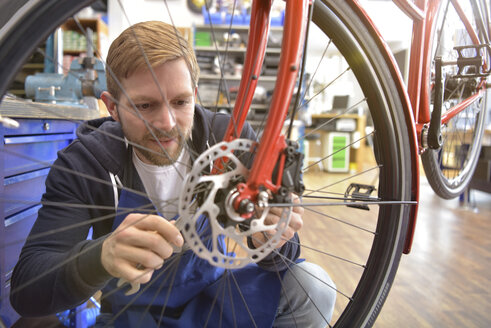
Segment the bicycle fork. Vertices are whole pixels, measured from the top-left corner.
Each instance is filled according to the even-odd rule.
[[[292,159],[291,154],[295,152],[295,146],[288,144],[282,132],[283,123],[286,117],[299,70],[302,47],[306,29],[309,0],[286,0],[285,19],[282,47],[277,79],[268,117],[260,143],[256,144],[257,151],[246,181],[237,185],[237,195],[234,200],[233,208],[245,218],[251,217],[254,209],[253,204],[260,203],[266,207],[268,191],[273,195],[284,194],[282,187],[283,172],[287,172],[294,179],[299,171],[297,166],[291,165]],[[269,26],[269,17],[271,6],[270,1],[253,1],[252,16],[246,60],[244,67],[245,74],[241,81],[232,119],[223,141],[230,141],[239,137],[250,106],[265,53]],[[302,189],[298,183],[292,182],[289,189]],[[218,171],[223,163],[217,160]]]

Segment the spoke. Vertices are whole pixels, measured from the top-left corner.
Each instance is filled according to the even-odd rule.
[[[214,29],[210,18],[211,34],[213,39],[213,43],[215,47],[219,64],[220,71],[220,75],[219,86],[216,98],[216,105],[219,99],[221,89],[223,84],[227,102],[230,106],[231,100],[230,93],[227,82],[225,78],[225,64],[227,60],[229,53],[229,48],[231,32],[233,26],[233,22],[235,15],[232,15],[229,26],[228,31],[227,39],[225,42],[225,51],[223,54],[223,60],[218,48],[219,48]],[[235,13],[236,3],[237,5],[237,0],[234,0],[233,3],[232,13]]]
[[[286,300],[287,300],[289,310],[290,309],[292,309],[292,306],[289,298],[288,298],[286,290],[283,282],[283,278],[280,275],[280,271],[276,262],[277,261],[273,261],[275,267],[275,271],[278,279],[279,282],[280,280],[281,290],[282,292]],[[295,327],[298,327],[297,322],[297,321],[293,312],[292,310],[291,313],[292,317]],[[267,239],[267,236],[264,232],[263,234]],[[289,269],[290,269],[288,265],[287,267]],[[282,260],[284,263],[286,262]],[[316,306],[317,310],[320,310],[317,308]],[[297,278],[295,277],[294,277],[295,279]],[[301,286],[302,288],[304,287],[302,286]],[[309,294],[307,293],[306,293],[307,295]]]
[[[224,85],[224,89],[228,105],[231,105],[231,100],[230,93],[224,71],[224,62],[228,56],[229,48],[229,39],[227,39],[225,53],[223,60],[220,55],[218,44],[216,37],[215,29],[213,25],[212,20],[210,16],[210,12],[209,3],[205,2],[206,10],[210,24],[211,35],[216,52],[219,64],[220,74],[220,78],[217,92],[216,101],[214,108],[214,111],[217,112],[218,108],[217,106],[220,93],[222,89],[222,84]],[[237,125],[235,121],[232,116],[231,120],[231,124],[233,124],[236,135],[237,135]],[[215,121],[215,116],[212,121],[209,125],[210,131]],[[228,34],[230,38],[230,31],[232,27],[233,17],[230,23],[229,32]],[[214,134],[212,134],[212,139],[213,137],[215,143],[219,142]],[[198,93],[198,98],[200,103],[203,104],[201,100],[199,92]],[[234,1],[234,9],[236,4],[236,1]],[[170,16],[170,12],[168,9],[169,14]],[[165,3],[167,4],[167,0]]]
[[[442,37],[444,33],[443,32],[444,28],[443,27],[445,24],[446,19],[448,15],[448,10],[450,2],[451,1],[447,1],[445,10],[444,11],[442,14],[443,14],[443,20],[440,26],[440,30],[438,31],[438,35],[435,39],[439,41],[437,43],[436,54],[440,54],[440,45],[442,45],[443,44]]]
[[[42,279],[46,276],[57,270],[67,264],[76,259],[80,256],[88,252],[97,247],[106,240],[102,238],[97,240],[94,240],[92,244],[88,245],[82,249],[79,253],[73,255],[63,260],[57,264],[44,271],[43,273],[39,274],[35,277],[30,279],[24,283],[17,287],[11,289],[11,294],[16,293],[24,289],[30,285]],[[122,232],[143,220],[147,218],[148,215],[143,215],[142,217],[126,227],[122,229],[117,232],[113,232],[113,236]],[[9,297],[8,296],[2,296],[2,300],[5,297]]]
[[[177,273],[179,268],[179,264],[183,253],[179,253],[178,258],[178,262],[175,266],[175,268],[169,286],[168,292],[167,292],[163,307],[162,308],[157,327],[160,327],[164,316],[165,311],[171,295]],[[155,292],[155,297],[157,297],[160,293],[160,289]],[[150,308],[150,307],[153,302],[153,301],[149,303],[148,308]],[[163,287],[163,283],[162,286],[160,287]]]
[[[224,297],[224,293],[226,285],[226,273],[219,278],[220,282],[219,283],[220,285],[212,301],[208,315],[204,324],[204,327],[207,327],[209,322],[211,318],[212,313],[219,296],[223,288],[223,292],[222,296]],[[223,309],[223,304],[225,301],[222,297],[222,301],[220,313],[222,313]],[[220,316],[220,320],[222,318],[221,314]]]
[[[298,81],[297,90],[293,106],[290,114],[290,122],[289,127],[286,134],[287,139],[291,139],[291,133],[293,129],[294,118],[300,107],[301,97],[303,101],[302,90],[304,81],[306,62],[308,44],[309,36],[310,25],[312,21],[313,7],[313,3],[308,5],[308,10],[306,26],[304,38],[305,39],[303,47],[303,52],[301,60],[301,67],[298,73],[298,78],[297,76]]]
[[[109,181],[103,179],[97,178],[92,175],[83,173],[64,167],[37,159],[23,154],[16,153],[6,149],[3,149],[2,151],[16,156],[25,159],[29,160],[35,163],[41,164],[47,167],[54,168],[58,170],[66,172],[88,180],[102,184],[108,186],[113,187],[113,184]],[[117,186],[117,188],[121,190],[125,190],[136,194],[142,196],[147,197],[146,193],[128,187],[122,186]]]
[[[177,266],[173,265],[177,258],[178,264],[179,262],[180,256],[176,256],[173,261],[172,258],[168,260],[172,261],[168,266],[157,275],[148,283],[137,293],[132,297],[131,301],[125,304],[125,306],[116,314],[112,317],[108,325],[111,326],[117,318],[123,314],[132,304],[156,282],[163,274],[167,272],[167,270],[174,272],[177,271]],[[147,269],[142,272],[141,276],[142,276],[152,269]],[[165,280],[166,280],[170,277],[168,275]],[[143,316],[145,312],[141,314]],[[108,297],[107,293],[105,296]],[[120,290],[120,288],[116,290]]]
[[[321,65],[322,61],[325,57],[327,52],[329,49],[332,43],[332,40],[329,40],[318,62],[315,70],[314,71],[306,88],[306,90],[309,90],[314,80]],[[303,106],[302,104],[301,106]]]
[[[332,183],[320,188],[305,195],[303,195],[304,197],[320,191],[331,187],[343,182],[354,178],[370,172],[374,170],[379,169],[383,166],[380,165],[376,165],[378,166],[373,167],[358,173],[345,178]]]
[[[301,206],[312,212],[322,215],[321,222],[324,221],[323,218],[329,218],[368,232],[374,235],[377,233],[328,215],[314,209],[319,206],[382,205],[412,205],[416,202],[392,200],[385,201],[374,197],[360,197],[356,198],[352,196],[340,193],[328,192],[323,190],[347,180],[352,179],[360,175],[371,171],[375,169],[380,170],[381,166],[375,166],[375,167],[324,187],[317,190],[309,189],[307,195],[303,196],[305,199],[312,198],[312,203],[294,204],[269,204],[269,207],[286,207]],[[33,240],[37,238],[45,238],[58,233],[60,234],[70,229],[85,228],[93,227],[104,220],[112,220],[117,215],[122,215],[134,212],[145,212],[142,219],[146,217],[157,213],[151,204],[135,208],[119,207],[114,214],[114,206],[103,205],[99,204],[87,204],[52,202],[43,200],[39,202],[19,200],[2,200],[0,197],[0,201],[31,205],[35,207],[38,205],[54,207],[66,207],[74,212],[87,213],[87,217],[90,217],[88,213],[92,210],[104,213],[111,211],[111,214],[88,219],[69,226],[60,227],[54,230],[30,236],[27,240]],[[160,271],[156,271],[151,281],[143,286],[139,293],[112,319],[113,321],[117,318],[132,305],[134,305],[137,299],[146,293],[153,294],[153,298],[146,308],[140,319],[140,324],[142,324],[143,316],[151,312],[157,318],[157,313],[153,313],[152,305],[158,298],[158,302],[154,306],[161,306],[162,299],[164,301],[158,322],[159,327],[165,316],[166,308],[168,308],[173,289],[176,290],[174,284],[178,273],[179,263],[182,257],[183,253],[179,253],[166,260],[166,267]],[[238,282],[235,278],[233,271],[226,269],[224,275],[219,278],[216,295],[210,305],[210,311],[207,316],[205,326],[215,317],[216,311],[219,311],[220,317],[218,321],[220,327],[223,323],[224,306],[228,306],[232,303],[230,308],[234,319],[234,326],[238,325],[235,311],[247,311],[251,320],[253,325],[256,326],[255,319],[249,308]],[[117,97],[122,100],[121,104],[117,99],[111,99],[125,113],[131,113],[138,116],[145,124],[146,128],[155,140],[163,139],[160,134],[169,133],[155,128],[151,122],[145,119],[128,95],[130,90],[124,90],[121,82],[117,80],[112,71],[107,67],[107,63],[104,63],[108,72],[107,74],[111,74],[122,91],[120,94],[127,98]],[[50,275],[54,271],[71,261],[76,261],[79,256],[82,257],[84,253],[89,251],[95,247],[100,247],[102,241],[97,240],[93,242],[88,243],[86,247],[73,256],[67,257],[58,256],[62,261],[53,268],[47,270],[37,277],[13,289],[11,293],[16,293],[31,284],[42,282],[45,280],[46,275]],[[326,85],[322,85],[322,90],[318,93],[306,100],[307,96],[301,92],[302,87],[298,87],[296,104],[293,106],[293,110],[309,104],[309,102],[322,93],[330,86],[337,81],[344,81],[343,76],[349,75],[350,67],[349,67]],[[159,199],[159,197],[150,197],[144,192],[133,190],[130,188],[118,185],[115,194],[121,194],[121,191],[129,191],[147,198],[164,214],[163,208],[174,205],[180,201],[176,198],[172,199]],[[218,60],[220,69],[220,81],[218,87],[218,92],[224,91],[228,104],[231,104],[231,97],[229,93],[228,82],[224,70],[225,62],[229,56],[229,44],[227,39],[225,53],[218,56]],[[201,223],[194,223],[199,236],[201,241],[206,245],[210,244],[215,248],[223,248],[216,244],[216,237],[213,233],[211,225],[204,226],[209,219],[203,219]],[[47,167],[59,170],[61,175],[67,176],[73,174],[81,178],[100,183],[104,188],[113,187],[113,183],[62,167],[49,163],[48,162]],[[141,43],[136,34],[137,31],[132,28],[133,33],[141,53],[152,76],[153,81],[155,82],[164,101],[166,106],[169,106],[170,99],[166,98],[153,68],[145,54]],[[170,159],[175,154],[168,154],[167,150],[159,143],[159,150],[157,151],[139,145],[114,135],[106,134],[110,137],[132,146],[134,150],[142,149],[158,155],[164,158]],[[338,260],[346,262],[365,269],[366,266],[330,253],[320,249],[298,243],[293,240],[287,240],[289,242]],[[210,177],[208,182],[203,183],[200,185],[196,185],[193,191],[194,195],[201,194],[206,199],[214,181]],[[359,105],[366,101],[366,97],[336,116],[299,139],[300,140],[320,129],[326,124],[356,108]],[[183,140],[185,149],[191,156],[192,160],[199,155],[194,149],[192,142],[188,142],[184,140],[184,131],[178,128],[179,135]],[[311,167],[343,150],[348,149],[353,145],[370,137],[374,132],[361,138],[325,157],[316,163],[304,169],[304,171]],[[211,210],[207,211],[199,211],[198,206],[198,197],[194,197],[192,205],[195,207],[188,212],[193,212],[197,208],[198,212],[204,215],[195,215],[192,219],[198,219],[205,215],[212,216]],[[226,255],[229,251],[233,253],[240,250],[242,244],[239,241],[230,245],[231,237],[226,240]],[[274,250],[274,255],[278,256],[288,268],[291,264],[295,264],[293,260]],[[241,304],[233,304],[234,300],[231,295],[237,296],[232,287],[236,288],[244,304],[245,310],[241,309]],[[249,162],[246,156],[254,156],[254,152],[245,152],[234,155],[242,162]],[[227,164],[223,158],[209,164],[215,165],[221,160],[224,168],[223,171],[229,172],[234,168],[230,168],[230,160]],[[129,286],[125,285],[103,294],[102,299],[110,296],[119,291],[123,290]],[[331,45],[331,40],[329,40],[321,59],[314,73],[314,77],[321,65],[321,61]],[[171,165],[177,170],[176,164],[183,164],[189,169],[193,168],[192,163],[182,163],[173,160]],[[232,118],[231,125],[235,131],[235,137],[239,137],[238,129],[236,120]],[[352,298],[341,292],[334,287],[325,282],[322,282],[351,301]],[[121,0],[117,0],[118,3],[127,21],[129,22],[127,13],[124,8]],[[173,26],[177,34],[177,29],[174,24],[167,1],[164,1]],[[236,105],[238,113],[250,108],[244,108],[244,103]],[[245,90],[250,88],[253,80],[244,81]],[[84,34],[87,34],[76,17],[74,19]],[[217,49],[216,36],[212,25],[212,35],[214,39],[215,48]],[[207,120],[210,130],[213,125],[214,127],[215,117],[210,122]],[[217,142],[215,134],[211,133],[209,140]],[[324,197],[316,196],[315,192],[324,195],[331,194],[333,197]],[[313,79],[313,75],[308,83],[307,90],[310,89]],[[151,269],[142,269],[142,275],[147,274]],[[263,117],[260,127],[263,129],[266,116]],[[230,297],[230,301],[225,305],[227,293]],[[184,181],[184,174],[178,171],[181,179]],[[92,126],[87,126],[88,129],[96,130],[98,129]],[[294,317],[292,324],[297,325],[297,321]],[[208,176],[207,172],[196,176]],[[324,203],[315,199],[329,200]],[[276,274],[281,281],[277,266]],[[285,286],[281,283],[282,291],[285,292]],[[223,232],[219,237],[228,237]],[[34,159],[33,162],[43,163],[44,162]],[[201,101],[200,96],[198,92],[197,97],[200,103]],[[332,327],[325,318],[327,326]],[[299,281],[292,271],[295,280]],[[216,325],[217,322],[211,322],[211,325]],[[219,209],[223,215],[223,207]],[[214,238],[213,243],[210,242],[210,238]],[[323,316],[316,304],[314,305]],[[290,299],[285,301],[290,305]],[[230,22],[229,33],[232,25]],[[175,120],[174,112],[171,112]],[[294,116],[290,112],[293,121]],[[97,133],[105,133],[103,130]],[[207,8],[210,4],[206,2]],[[236,5],[234,0],[234,10]],[[302,77],[300,82],[304,82]],[[214,110],[218,110],[217,105]],[[211,146],[207,142],[207,147]],[[21,158],[26,156],[19,155]],[[275,267],[278,264],[274,262]],[[173,131],[174,135],[178,134]],[[125,106],[122,104],[130,104]],[[321,281],[318,277],[314,277]],[[170,281],[170,285],[166,284]],[[306,293],[308,292],[302,287]]]
[[[317,93],[306,101],[303,105],[304,106],[306,105],[312,100],[320,94],[322,93],[330,86],[335,82],[341,78],[341,77],[349,71],[351,70],[351,67],[347,67],[345,70],[340,73],[340,74],[327,84]]]
[[[313,306],[316,308],[317,312],[321,315],[325,322],[330,328],[331,326],[329,322],[317,305],[316,302],[314,302],[305,288],[300,282],[298,278],[295,273],[291,270],[289,265],[288,265],[287,261],[290,262],[290,265],[294,263],[292,260],[281,254],[278,250],[274,250],[275,254],[279,255],[280,259],[282,260],[284,264],[286,264],[289,271],[289,272],[308,298]],[[328,285],[330,284],[325,283],[326,285],[337,292],[338,292],[335,287]],[[320,281],[321,281],[318,277],[314,277],[316,278]],[[302,269],[302,271],[307,272],[306,270]]]
[[[312,277],[316,279],[322,283],[326,286],[334,290],[341,295],[342,295],[350,300],[352,300],[352,298],[338,289],[332,286],[328,283],[324,281],[318,277],[300,267],[298,268],[300,268],[306,273],[310,275]],[[279,256],[282,260],[286,261],[285,263],[289,265],[295,265],[296,263],[287,257],[282,254],[277,250],[273,250],[274,253]]]
[[[119,106],[124,110],[136,115],[144,124],[147,130],[155,140],[159,141],[154,131],[155,129],[161,133],[166,134],[166,132],[153,126],[145,119],[137,108],[133,101],[129,96],[122,84],[104,60],[103,62],[106,68],[106,72],[110,74],[132,107],[128,108],[125,106]],[[166,98],[155,74],[155,72],[147,57],[130,21],[124,8],[120,0],[117,0],[121,8],[123,15],[129,24],[135,40],[139,48],[146,63],[148,69],[151,74],[154,81],[167,108],[171,108],[171,107]],[[88,38],[87,33],[80,23],[78,18],[74,17],[74,19],[82,33]],[[157,144],[168,160],[171,159],[166,149],[158,142]],[[186,144],[181,129],[176,125],[180,137],[186,148]],[[100,60],[102,61],[102,56],[96,48],[96,52]],[[118,100],[111,97],[112,101],[119,105]],[[175,121],[174,113],[170,110],[169,111]],[[176,168],[176,170],[183,180],[182,175]],[[172,161],[171,165],[175,167],[175,163]],[[189,68],[191,66],[187,63]],[[187,149],[191,152],[193,150]]]
[[[348,108],[340,112],[325,122],[317,126],[304,135],[300,136],[297,140],[298,143],[300,141],[311,135],[325,126],[346,114],[352,110],[356,108],[362,103],[366,101],[366,97],[355,104]]]
[[[374,235],[376,234],[376,232],[369,230],[358,225],[353,224],[341,219],[335,217],[325,213],[318,211],[313,208],[307,207],[305,207],[305,210],[307,210],[330,219],[341,223],[355,228],[359,230],[367,232]]]
[[[227,283],[228,289],[229,299],[231,303],[232,314],[234,325],[235,328],[237,328],[237,315],[235,310],[235,306],[232,295],[232,285],[230,279],[231,274],[230,270],[227,270],[226,273]]]
[[[292,240],[287,240],[283,238],[281,238],[289,243],[297,245],[303,248],[305,248],[313,251],[336,259],[365,269],[366,265],[358,263],[355,262],[339,256],[326,252],[314,247],[309,246],[303,243],[299,243]],[[366,229],[361,229],[364,230]]]
[[[316,308],[317,312],[321,315],[326,323],[330,326],[328,321],[318,307],[316,303],[312,299],[309,294],[304,287],[299,281],[297,277],[290,267],[292,265],[296,265],[297,263],[280,253],[278,249],[273,249],[273,253],[278,256],[278,257],[285,265],[287,269],[297,283],[304,292],[307,297],[310,301],[312,305]],[[340,294],[351,300],[351,298],[344,293],[343,293],[333,286],[332,286],[318,277],[307,271],[300,266],[298,268],[316,279],[328,287]],[[282,287],[284,286],[281,278],[280,283]],[[267,238],[267,235],[264,236]],[[275,271],[278,272],[278,270]],[[276,267],[276,262],[275,265]]]
[[[96,131],[115,140],[121,141],[122,143],[126,143],[142,150],[144,150],[153,154],[163,156],[162,154],[154,150],[140,145],[130,141],[126,139],[102,130],[98,129],[98,128],[88,124],[84,121],[76,119],[72,119],[65,115],[60,113],[55,109],[50,109],[38,103],[34,102],[28,102],[29,107],[37,107],[41,110],[52,115],[57,118],[69,121],[77,124],[82,125],[86,128]],[[2,148],[2,151],[10,153],[14,155],[19,156],[26,158],[30,158],[25,155],[12,152]],[[185,163],[177,161],[174,163],[178,163],[187,166],[189,169],[190,167],[189,163]],[[35,158],[31,158],[31,160],[40,163],[45,163]],[[119,104],[119,101],[113,98],[112,99],[115,103]],[[191,148],[187,149],[192,153],[194,152]],[[126,107],[122,106],[123,109],[128,110]],[[164,131],[160,130],[161,133],[167,133]],[[21,99],[21,101],[25,101],[25,99]]]
[[[286,204],[284,203],[271,203],[266,206],[268,207],[298,207],[321,206],[334,206],[357,205],[417,205],[417,201],[359,201],[355,200],[357,201],[339,202],[317,203]]]
[[[301,197],[310,197],[308,196],[314,193],[317,193],[331,195],[343,196],[344,198],[345,194],[344,193],[328,191],[319,190],[309,189],[305,189],[305,192],[309,192]]]
[[[374,131],[372,131],[372,132],[358,139],[339,149],[338,149],[332,153],[327,155],[322,158],[314,163],[304,168],[302,171],[305,172],[310,168],[327,159],[331,157],[340,152],[349,148],[353,145],[371,136],[376,132]]]
[[[364,197],[357,197],[359,196],[353,197],[354,196],[350,197],[345,196],[343,197],[335,197],[321,196],[317,196],[305,195],[307,196],[303,196],[303,198],[325,199],[333,200],[348,201],[379,201],[382,199],[375,197],[368,197],[370,196]]]

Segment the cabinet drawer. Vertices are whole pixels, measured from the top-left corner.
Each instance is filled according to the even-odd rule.
[[[74,133],[77,126],[77,123],[66,120],[40,119],[19,119],[15,119],[19,124],[19,128],[8,128],[2,127],[1,129],[4,136],[28,135],[41,134],[66,133]]]
[[[57,157],[57,152],[67,146],[74,139],[73,134],[65,134],[40,135],[30,136],[17,136],[5,137],[4,142],[4,150],[2,158],[4,169],[4,175],[9,176],[25,172],[34,170],[51,165]]]
[[[25,210],[4,220],[5,228],[5,242],[4,240],[3,250],[5,258],[5,268],[1,270],[4,272],[10,272],[14,267],[17,261],[22,248],[27,237],[37,217],[37,213],[41,206],[42,205],[38,205]]]
[[[42,194],[45,192],[45,181],[50,169],[48,167],[43,169],[5,178],[4,182],[2,200],[4,203],[4,217],[7,217],[26,208],[31,207],[38,204],[41,199]]]
[[[0,128],[3,137],[2,154],[3,176],[9,176],[26,172],[49,166],[57,158],[57,152],[68,145],[75,137],[76,123],[68,121],[55,120],[23,119],[18,120],[20,125],[18,129],[14,129]]]

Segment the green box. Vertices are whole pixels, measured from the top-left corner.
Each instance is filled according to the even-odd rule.
[[[350,133],[336,132],[330,132],[328,136],[328,154],[330,154],[327,160],[327,170],[330,172],[348,172],[349,170],[350,147],[349,146]]]
[[[212,45],[211,34],[209,31],[195,31],[195,46],[210,46]]]

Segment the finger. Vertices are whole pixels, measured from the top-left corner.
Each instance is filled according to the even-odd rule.
[[[136,265],[126,262],[121,264],[120,269],[120,277],[129,282],[138,283],[144,284],[150,281],[154,271],[155,270],[146,268],[144,269],[137,269]]]
[[[277,224],[280,220],[280,216],[270,211],[263,222],[267,225],[273,225]]]
[[[152,269],[160,267],[164,262],[164,258],[160,256],[154,252],[148,249],[141,248],[124,245],[119,246],[120,253],[121,263],[138,263],[143,267]],[[173,249],[169,246],[171,254]]]
[[[295,231],[295,232],[300,230],[302,228],[303,224],[303,220],[300,214],[296,213],[292,213],[289,224],[289,227]]]
[[[301,206],[294,206],[293,208],[293,212],[297,213],[301,215],[304,213],[304,208]],[[298,195],[294,194],[292,194],[292,202],[295,204],[301,204],[301,201]]]
[[[295,230],[289,227],[283,231],[282,238],[285,241],[289,240],[293,238],[295,234]]]
[[[181,247],[184,241],[182,236],[180,232],[175,225],[171,223],[167,220],[159,216],[155,215],[140,214],[136,214],[135,217],[132,217],[132,220],[137,220],[134,224],[135,227],[142,230],[156,231],[159,234],[166,240],[171,243],[177,246]]]
[[[280,207],[271,207],[269,211],[268,215],[271,214],[273,214],[279,217],[280,217],[285,209]]]
[[[154,231],[142,230],[138,227],[134,226],[127,226],[116,230],[111,236],[115,241],[115,246],[121,245],[125,245],[140,248],[148,249],[158,254],[161,258],[165,259],[171,256],[173,252],[173,249],[169,242],[166,240],[159,234]],[[119,254],[125,254],[120,252]]]

